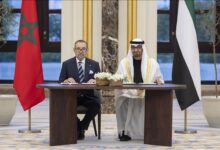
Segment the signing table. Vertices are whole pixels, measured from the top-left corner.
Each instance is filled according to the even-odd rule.
[[[38,84],[37,87],[42,88],[48,88],[50,92],[49,98],[50,100],[49,108],[50,114],[50,146],[56,145],[73,144],[77,143],[77,114],[76,110],[77,104],[77,90],[88,89],[99,89],[103,90],[116,89],[142,89],[146,90],[145,99],[145,114],[144,137],[144,144],[162,145],[167,146],[172,146],[172,118],[173,96],[173,90],[180,90],[186,88],[186,85],[166,84],[161,85],[149,84],[127,84],[120,86],[99,86],[92,84],[80,84],[66,85],[62,85],[58,83],[47,83],[43,84]]]

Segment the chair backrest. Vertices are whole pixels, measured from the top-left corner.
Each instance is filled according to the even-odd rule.
[[[100,102],[101,104],[103,99],[102,92],[101,90],[94,90],[94,95],[98,97],[99,97]]]
[[[87,108],[85,106],[81,105],[77,106],[77,114],[85,114],[87,112]]]
[[[86,107],[82,105],[78,105],[77,108],[77,114],[85,114],[87,112],[87,108]],[[101,101],[99,102],[102,103],[102,99],[103,99],[101,92],[101,90],[94,90],[94,95],[100,98],[97,100]]]

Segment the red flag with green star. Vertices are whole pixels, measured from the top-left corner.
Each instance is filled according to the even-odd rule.
[[[36,0],[22,0],[21,14],[20,25],[19,37],[18,42],[16,56],[16,61],[14,79],[14,84],[13,86],[15,89],[21,104],[24,110],[30,109],[32,107],[44,100],[45,96],[44,91],[44,89],[38,88],[36,88],[36,84],[44,83],[43,82],[43,77],[42,64],[40,48],[39,32],[36,5]]]

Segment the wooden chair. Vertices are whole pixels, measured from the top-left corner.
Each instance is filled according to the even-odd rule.
[[[95,136],[98,136],[98,139],[101,139],[101,107],[97,115],[98,129],[98,133],[97,135],[97,130],[95,118],[92,120],[94,129]],[[77,114],[85,114],[87,112],[87,108],[84,106],[80,105],[78,106],[77,107]],[[101,91],[95,91],[95,94],[100,97],[100,101],[102,100]]]

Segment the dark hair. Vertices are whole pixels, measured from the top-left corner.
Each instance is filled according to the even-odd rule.
[[[88,46],[87,42],[84,40],[77,40],[74,44],[74,50],[75,48],[77,43],[85,43],[86,45],[86,48],[89,48],[87,46]]]

